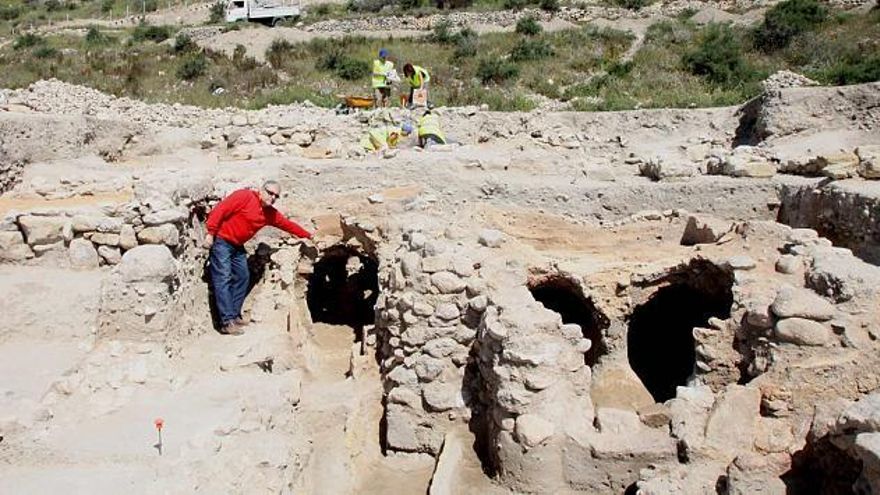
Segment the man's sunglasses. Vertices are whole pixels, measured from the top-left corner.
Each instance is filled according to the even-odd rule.
[[[276,200],[280,198],[280,194],[274,192],[267,189],[264,189],[266,193],[270,195],[272,198]]]

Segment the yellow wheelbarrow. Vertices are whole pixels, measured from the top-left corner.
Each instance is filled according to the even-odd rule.
[[[337,95],[337,97],[343,100],[345,105],[350,108],[369,108],[375,105],[375,99],[371,97],[352,96],[344,95]]]

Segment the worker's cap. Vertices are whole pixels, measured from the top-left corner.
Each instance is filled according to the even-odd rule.
[[[388,50],[384,48],[381,48],[379,51],[379,57],[387,57],[388,53]]]
[[[404,135],[409,135],[413,130],[413,125],[409,122],[404,122],[401,128]]]

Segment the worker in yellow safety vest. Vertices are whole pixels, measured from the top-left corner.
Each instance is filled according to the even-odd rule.
[[[430,76],[427,70],[422,67],[408,63],[405,64],[403,69],[404,77],[410,87],[408,102],[409,106],[413,105],[413,95],[415,90],[427,89],[427,84],[430,80]]]
[[[423,148],[432,144],[446,144],[447,142],[441,127],[439,117],[429,110],[425,112],[418,122],[418,140],[419,146]]]
[[[413,128],[410,123],[406,122],[401,127],[389,126],[384,126],[370,129],[366,135],[361,139],[360,144],[364,150],[370,152],[381,151],[397,147],[401,136],[407,136],[412,133]]]
[[[373,61],[372,74],[372,86],[375,97],[375,105],[378,107],[386,107],[390,98],[391,88],[390,74],[394,71],[394,63],[387,59],[388,55],[388,51],[383,48],[379,50],[379,57]]]

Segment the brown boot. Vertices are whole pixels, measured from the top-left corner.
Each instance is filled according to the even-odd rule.
[[[221,330],[220,328],[220,333],[230,335],[241,335],[245,332],[242,327],[236,324],[237,323],[233,320],[222,325]]]

